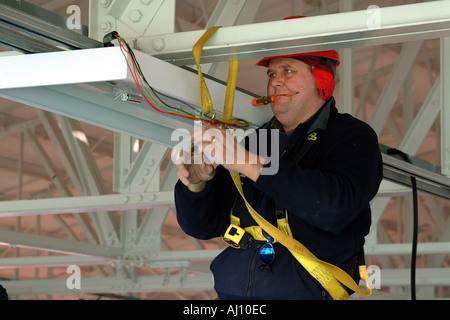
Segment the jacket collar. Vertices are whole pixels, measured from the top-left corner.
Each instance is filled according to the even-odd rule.
[[[321,130],[326,131],[332,110],[332,108],[335,113],[335,100],[333,96],[311,117],[305,122],[300,124],[297,128],[292,131],[284,134],[290,136],[299,131],[306,130],[303,128],[307,128],[307,135],[317,130]],[[263,127],[277,129],[284,133],[282,125],[275,116]]]

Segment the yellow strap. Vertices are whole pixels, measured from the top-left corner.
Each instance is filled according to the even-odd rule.
[[[264,219],[253,209],[244,196],[239,173],[230,172],[234,182],[248,209],[253,218],[261,228],[271,235],[275,239],[289,249],[294,256],[310,274],[315,277],[335,300],[349,298],[348,294],[343,287],[339,284],[338,280],[350,289],[362,295],[367,296],[371,294],[371,290],[368,284],[368,274],[365,280],[368,292],[363,292],[349,275],[339,268],[326,262],[322,261],[317,258],[305,247],[299,242],[293,238],[288,225],[284,227],[283,231],[278,229]],[[198,69],[199,81],[199,89],[203,115],[214,113],[214,110],[210,94],[201,70],[200,61],[204,45],[211,36],[221,27],[209,28],[195,45],[193,49],[194,58]],[[224,112],[224,119],[231,119],[233,107],[238,68],[239,65],[237,60],[231,60]]]
[[[291,249],[288,249],[291,253],[312,276],[319,281],[319,282],[327,291],[334,300],[345,300],[349,299],[349,295],[345,290],[328,270],[321,265],[320,261],[312,258],[301,255]],[[261,227],[257,226],[245,227],[245,231],[252,235],[255,240],[264,241],[268,240],[264,236]],[[278,228],[283,232],[290,232],[289,226],[286,221],[285,227],[281,227],[279,223]],[[279,219],[278,222],[282,222]]]
[[[201,57],[204,45],[215,32],[222,27],[218,26],[216,27],[209,28],[193,47],[193,55],[198,69],[199,85],[200,96],[203,115],[213,114],[214,110],[209,90],[204,79],[200,64]]]
[[[343,270],[331,264],[321,260],[316,257],[302,244],[292,237],[287,235],[283,232],[268,222],[257,213],[251,206],[245,198],[243,191],[239,174],[234,172],[230,172],[231,176],[251,215],[258,225],[279,242],[287,248],[309,273],[315,277],[335,300],[342,299],[348,299],[349,297],[347,293],[338,282],[338,281],[355,292],[364,296],[369,296],[372,292],[368,284],[368,276],[364,281],[366,282],[367,292],[362,291],[352,278]]]
[[[293,237],[293,235],[289,225],[286,218],[281,218],[283,219],[277,219],[277,224],[279,229],[285,234],[291,237]]]
[[[230,60],[229,65],[229,71],[227,87],[223,116],[224,121],[225,120],[231,120],[233,111],[235,92],[236,88],[238,71],[239,67],[239,60]]]
[[[252,238],[259,241],[267,241],[267,239],[264,235],[263,233],[263,229],[258,225],[257,226],[253,225],[255,226],[251,226],[244,228],[245,231],[252,235]],[[277,225],[278,229],[282,231],[284,233],[292,237],[292,233],[289,225],[286,218],[279,218],[281,219],[277,219]],[[233,215],[231,215],[231,224],[233,224],[237,226],[240,226],[240,218],[237,217]],[[278,242],[275,238],[273,242]]]

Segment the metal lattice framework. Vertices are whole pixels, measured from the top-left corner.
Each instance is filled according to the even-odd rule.
[[[412,156],[410,164],[383,153],[385,180],[372,204],[373,222],[366,244],[367,263],[380,267],[380,289],[373,297],[408,299],[412,223],[411,176],[417,177],[419,192],[419,236],[417,274],[418,298],[446,298],[450,297],[450,220],[450,98],[448,88],[450,81],[450,1],[377,1],[377,7],[365,0],[283,0],[194,1],[184,0],[26,1],[0,0],[0,76],[0,138],[4,147],[0,157],[0,280],[12,298],[49,298],[97,296],[132,299],[212,299],[214,295],[209,263],[225,247],[220,239],[203,242],[187,237],[176,224],[172,190],[177,179],[176,168],[170,158],[173,131],[180,128],[192,130],[193,124],[188,121],[161,115],[144,105],[127,102],[123,95],[137,93],[119,48],[102,48],[102,39],[106,33],[116,30],[133,45],[144,72],[152,86],[173,97],[199,105],[196,74],[190,67],[193,63],[191,48],[208,26],[223,26],[204,48],[203,60],[215,106],[219,111],[223,102],[229,56],[241,59],[235,115],[261,124],[270,117],[270,111],[251,109],[251,98],[266,93],[264,71],[254,67],[254,60],[268,55],[339,48],[341,57],[336,96],[340,109],[368,122],[378,134],[381,146],[395,147]],[[73,289],[68,282],[72,275],[69,266],[80,267],[81,287]],[[308,15],[308,19],[281,20],[289,15]]]

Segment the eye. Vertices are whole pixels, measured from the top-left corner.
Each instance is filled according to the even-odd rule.
[[[276,75],[276,73],[272,72],[268,72],[267,75],[269,79],[271,79],[275,77]]]
[[[284,73],[287,75],[291,75],[295,72],[291,69],[287,68],[285,70],[284,68]]]

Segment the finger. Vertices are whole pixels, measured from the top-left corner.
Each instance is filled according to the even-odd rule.
[[[207,165],[211,165],[214,163],[211,160],[212,156],[210,155],[206,155],[208,154],[203,153],[203,160],[206,166]]]
[[[207,127],[203,126],[202,127],[196,130],[192,133],[191,134],[187,141],[195,146],[199,145],[203,143],[204,133]]]
[[[178,165],[178,173],[179,177],[180,175],[186,178],[189,178],[190,172],[189,174],[189,170],[188,170],[185,165],[181,164],[182,165]]]
[[[211,180],[214,176],[215,174],[215,170],[213,166],[212,165],[208,165],[204,164],[200,166],[198,166],[195,176],[200,180],[203,181],[207,181]],[[192,178],[191,181],[192,183]]]
[[[215,167],[212,165],[206,165],[205,168],[205,173],[208,177],[209,179],[213,179],[212,178],[215,174]]]
[[[216,150],[216,146],[211,143],[203,145],[202,145],[200,149],[198,150],[202,152],[203,158],[203,162],[208,165],[211,165],[215,163],[220,163],[221,161],[221,159],[217,158],[216,155],[217,154]]]
[[[188,178],[182,173],[181,172],[179,169],[177,172],[177,174],[180,180],[185,186],[189,186],[190,184],[190,182]]]

